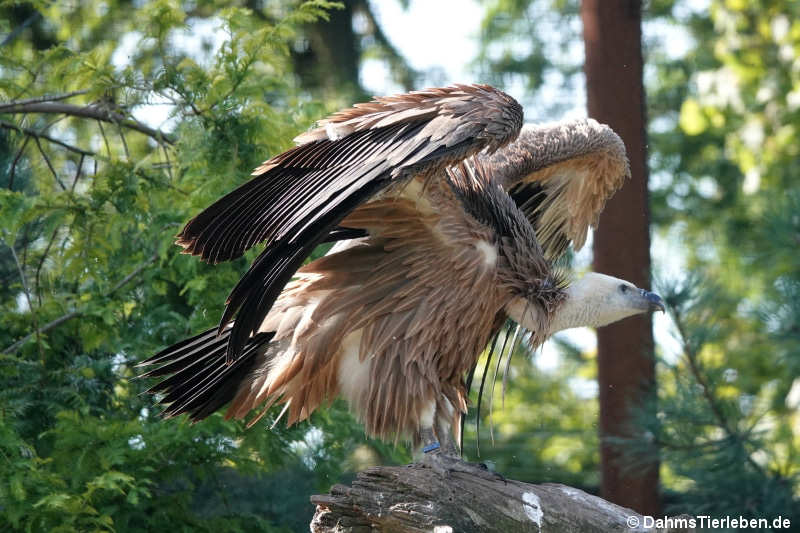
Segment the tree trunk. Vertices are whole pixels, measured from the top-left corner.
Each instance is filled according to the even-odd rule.
[[[352,486],[335,485],[328,495],[311,496],[311,502],[318,507],[310,526],[312,533],[423,532],[449,533],[458,532],[504,533],[513,532],[571,532],[596,533],[643,531],[640,527],[646,525],[641,515],[576,489],[558,484],[531,485],[517,481],[458,472],[443,475],[419,464],[398,467],[375,467],[359,473]],[[657,533],[688,531],[689,517],[676,517],[671,528],[653,528],[646,531]]]
[[[589,116],[610,125],[624,140],[631,166],[632,178],[607,204],[594,237],[594,270],[630,281],[639,287],[650,288],[649,217],[647,186],[645,101],[642,79],[643,64],[641,46],[641,2],[637,0],[583,0],[581,8],[586,56],[585,67]],[[658,481],[659,475],[658,453],[654,446],[651,460],[641,467],[626,468],[626,453],[617,446],[610,445],[608,438],[642,438],[642,431],[634,426],[632,409],[655,408],[655,370],[651,324],[649,315],[641,315],[598,330],[598,367],[602,479],[600,492],[604,498],[648,515],[658,515],[659,505]]]
[[[304,88],[320,92],[328,98],[335,95],[346,95],[346,99],[364,100],[367,96],[360,84],[359,77],[359,69],[361,50],[359,39],[353,28],[353,15],[362,0],[343,0],[340,8],[335,8],[328,11],[328,20],[319,20],[305,25],[303,33],[307,42],[305,47],[292,50],[294,69],[301,79],[301,83]]]

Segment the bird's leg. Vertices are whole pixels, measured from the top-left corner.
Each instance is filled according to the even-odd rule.
[[[459,447],[451,431],[444,431],[443,434],[442,443],[441,441],[442,452],[446,455],[458,458],[461,458],[461,452]]]
[[[443,444],[439,443],[432,428],[423,428],[420,432],[423,444],[423,454],[422,463],[444,477],[456,473],[462,473],[476,476],[491,481],[506,481],[503,476],[491,471],[483,464],[465,462],[461,457],[457,447],[452,437],[446,437]]]
[[[441,475],[447,476],[455,472],[465,473],[493,481],[506,481],[504,477],[487,469],[486,465],[466,462],[462,459],[459,448],[450,430],[450,424],[439,418],[435,432],[433,426],[420,428],[420,435],[422,443],[423,455],[422,463]]]
[[[435,428],[441,444],[443,454],[460,459],[461,459],[461,450],[453,434],[452,429],[454,410],[450,402],[444,399],[442,403],[444,403],[444,408],[437,410],[436,424]]]
[[[432,426],[430,427],[422,427],[420,430],[420,434],[422,445],[422,450],[425,455],[441,452],[441,447],[437,437],[436,436]]]
[[[461,456],[459,447],[449,430],[442,433],[445,438],[439,439],[431,426],[430,428],[422,428],[420,432],[423,453],[427,455],[432,454],[443,455],[459,459]]]

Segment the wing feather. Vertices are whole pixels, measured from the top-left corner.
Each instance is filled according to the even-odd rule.
[[[606,202],[630,175],[624,143],[612,129],[591,119],[582,119],[573,121],[540,125],[525,125],[516,141],[493,154],[482,154],[478,156],[494,178],[499,180],[535,228],[537,238],[549,260],[554,260],[562,255],[570,243],[578,251],[585,242],[588,230],[595,227]]]
[[[254,172],[255,177],[221,199],[190,221],[179,235],[177,243],[185,247],[184,252],[199,255],[206,261],[216,262],[237,258],[256,243],[266,242],[267,246],[230,294],[219,328],[220,333],[235,316],[227,347],[228,362],[235,361],[250,337],[255,334],[284,286],[317,244],[326,240],[339,222],[356,207],[393,183],[420,173],[430,175],[452,163],[485,149],[493,151],[514,139],[521,127],[522,111],[515,101],[503,93],[485,86],[471,85],[422,91],[374,101],[334,115],[322,123],[322,127],[299,137],[300,145],[267,161]]]
[[[495,150],[515,138],[521,126],[522,110],[518,103],[500,91],[482,85],[458,85],[440,89],[430,89],[392,97],[377,98],[367,104],[359,104],[322,121],[323,126],[296,138],[302,144],[267,161],[254,171],[255,178],[227,195],[190,221],[178,236],[177,243],[185,248],[185,252],[216,262],[237,258],[257,242],[267,241],[268,245],[309,225],[346,200],[348,196],[334,193],[344,191],[354,192],[352,185],[364,186],[365,177],[384,180],[384,187],[394,179],[407,177],[409,168],[424,161],[429,171],[450,164],[454,157],[464,158],[485,148]],[[273,216],[264,206],[282,205],[307,189],[315,200],[307,203],[301,211]],[[461,144],[461,153],[457,154],[447,149]],[[250,217],[253,211],[263,212],[269,216]],[[285,171],[293,170],[287,182]]]

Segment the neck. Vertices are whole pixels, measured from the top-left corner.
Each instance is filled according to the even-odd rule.
[[[565,297],[551,313],[547,313],[541,306],[534,305],[522,298],[515,298],[504,307],[508,316],[535,335],[537,340],[533,345],[537,345],[559,331],[576,327],[600,325],[601,319],[597,317],[600,300],[592,289],[591,283],[584,278],[568,286],[564,291]]]
[[[548,336],[560,331],[577,327],[597,327],[596,306],[590,304],[588,299],[583,299],[571,294],[568,288],[566,298],[554,313],[551,321]]]
[[[615,279],[593,273],[589,273],[582,278],[574,282],[565,290],[566,298],[553,314],[549,331],[549,335],[562,330],[578,327],[600,327],[621,318],[609,312],[608,291],[598,284],[598,280],[610,280]]]

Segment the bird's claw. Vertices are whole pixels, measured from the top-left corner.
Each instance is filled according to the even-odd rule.
[[[467,462],[458,457],[451,456],[441,453],[426,453],[423,457],[422,464],[430,468],[435,472],[443,476],[448,477],[453,473],[462,473],[479,477],[494,482],[499,481],[506,482],[506,479],[501,474],[492,471],[483,463],[473,463]]]

